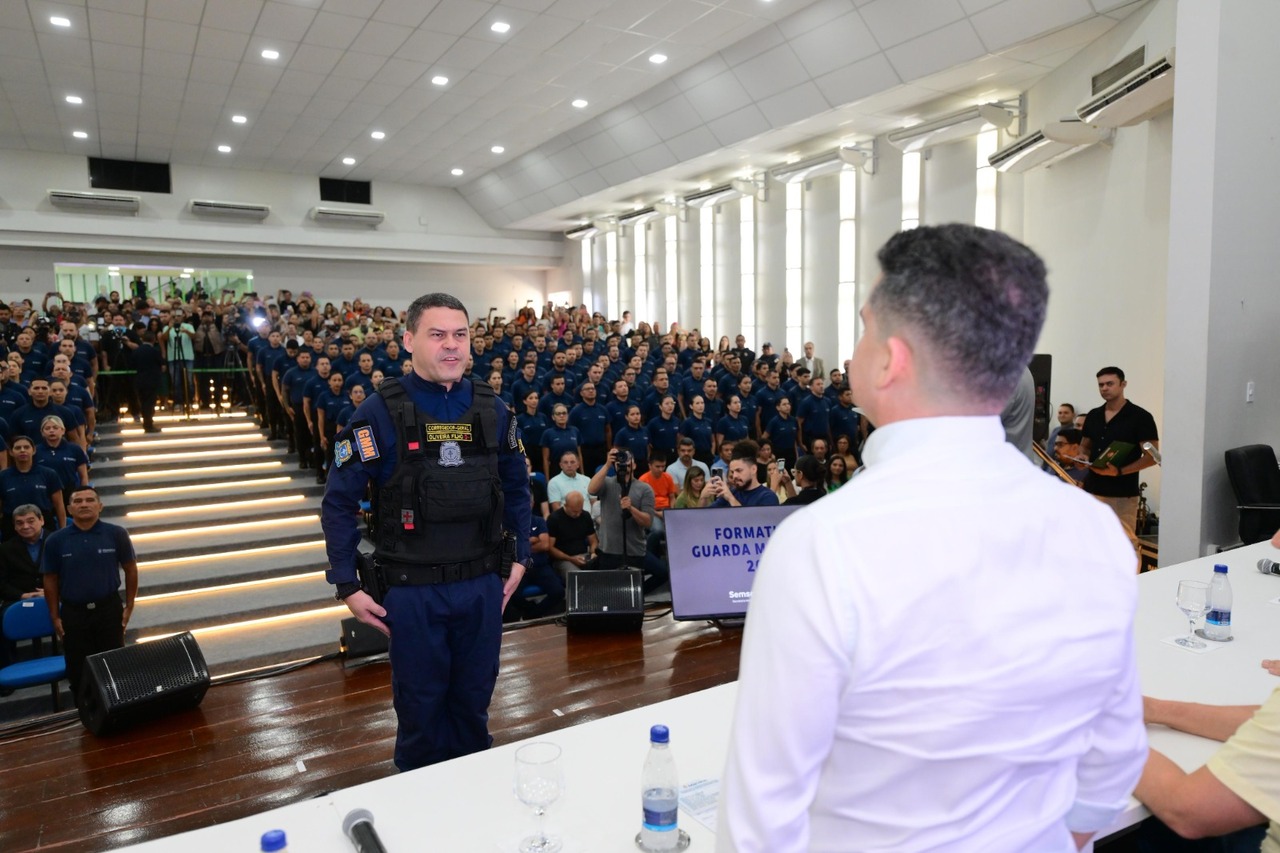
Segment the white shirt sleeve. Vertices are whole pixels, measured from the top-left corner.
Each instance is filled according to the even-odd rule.
[[[763,556],[753,590],[751,609],[744,638],[737,699],[726,767],[723,775],[718,820],[717,849],[736,853],[802,851],[809,847],[809,807],[814,798],[821,769],[831,749],[842,694],[849,678],[857,618],[846,595],[833,587],[837,576],[826,576],[816,569],[824,548],[822,531],[795,515],[776,530]]]

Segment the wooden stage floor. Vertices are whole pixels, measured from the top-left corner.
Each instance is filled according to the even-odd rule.
[[[324,661],[286,674],[211,687],[200,708],[98,740],[75,722],[59,730],[0,741],[0,850],[10,853],[32,850],[92,851],[114,848],[238,818],[396,773],[391,760],[395,729],[387,663],[344,669],[339,661]],[[504,637],[500,675],[491,710],[491,729],[496,743],[511,742],[736,680],[741,630],[722,630],[702,622],[674,622],[668,614],[646,622],[642,632],[627,634],[569,634],[562,626],[544,625],[509,631]]]

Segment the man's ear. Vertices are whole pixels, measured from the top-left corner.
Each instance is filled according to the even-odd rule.
[[[884,346],[884,362],[880,377],[880,383],[877,387],[887,387],[893,384],[901,382],[915,372],[916,368],[914,350],[906,339],[898,336],[890,336]]]

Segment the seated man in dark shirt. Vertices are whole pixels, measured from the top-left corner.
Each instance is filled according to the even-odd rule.
[[[758,447],[754,441],[745,440],[736,443],[728,469],[728,479],[713,477],[704,489],[699,501],[704,506],[720,507],[763,506],[778,506],[778,497],[767,487],[760,484],[757,478],[756,458],[758,453]]]
[[[0,619],[9,605],[24,599],[43,597],[40,562],[44,542],[43,515],[38,507],[28,504],[16,507],[13,513],[13,522],[17,535],[4,541],[0,548]],[[8,640],[0,640],[0,667],[13,661],[13,646]]]
[[[584,511],[585,499],[582,493],[574,491],[567,494],[563,505],[553,513],[548,521],[549,543],[549,555],[557,572],[564,576],[570,571],[584,568],[594,557],[599,544],[594,524],[588,512]]]
[[[535,508],[531,516],[531,554],[525,573],[515,594],[516,606],[508,611],[514,610],[523,618],[539,618],[563,612],[565,599],[565,585],[559,574],[552,568],[550,556],[550,540],[547,521]],[[526,597],[536,589],[543,596],[539,601],[533,601]]]

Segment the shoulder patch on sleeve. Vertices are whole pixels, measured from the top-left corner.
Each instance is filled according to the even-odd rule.
[[[514,414],[508,413],[509,423],[507,434],[507,450],[519,450],[523,451],[518,435],[518,425],[517,420]]]
[[[368,425],[357,426],[353,431],[353,439],[361,461],[366,462],[379,458],[380,454],[375,440],[372,426]]]
[[[339,468],[345,463],[349,461],[353,455],[352,443],[350,439],[345,439],[336,443],[334,449],[334,464],[336,468]]]

